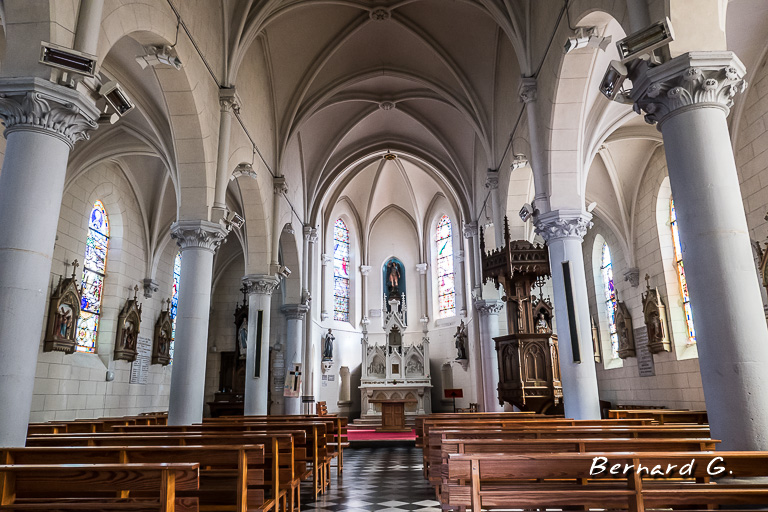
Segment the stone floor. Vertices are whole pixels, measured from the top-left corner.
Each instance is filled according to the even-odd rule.
[[[313,502],[302,496],[302,510],[309,512],[317,511],[346,512],[366,511],[385,512],[415,511],[420,512],[441,512],[439,505],[435,499],[434,492],[422,475],[422,452],[412,446],[393,446],[389,447],[359,448],[344,450],[344,471],[341,479],[337,479],[335,466],[332,470],[333,479],[330,490]]]

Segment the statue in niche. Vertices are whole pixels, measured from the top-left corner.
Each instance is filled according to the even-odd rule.
[[[126,320],[123,332],[123,344],[126,349],[131,350],[136,350],[136,343],[137,333],[135,324],[130,320]]]
[[[387,277],[389,296],[391,297],[395,297],[400,295],[399,290],[399,283],[401,275],[398,263],[392,259],[387,265]]]
[[[170,363],[170,347],[172,339],[172,331],[173,327],[170,315],[170,309],[171,299],[167,299],[164,303],[167,307],[160,314],[155,325],[154,334],[154,339],[151,364],[157,364],[166,365]]]
[[[326,334],[324,339],[323,348],[322,359],[325,361],[333,359],[333,343],[335,339],[331,329],[328,329],[328,333]]]
[[[57,285],[50,298],[47,327],[45,332],[44,351],[61,351],[68,354],[74,352],[76,347],[76,324],[80,314],[81,296],[78,286],[79,279],[75,277],[78,263],[75,259],[72,264],[73,270],[71,277],[65,279],[60,277]]]
[[[462,320],[454,336],[455,344],[457,351],[457,359],[461,360],[463,359],[467,359],[467,349],[466,345],[467,339],[467,330],[466,326]]]
[[[58,334],[61,338],[70,338],[69,334],[71,331],[73,324],[73,311],[70,305],[66,304],[62,304],[56,314],[56,323]]]
[[[551,329],[549,324],[545,316],[543,311],[540,311],[536,323],[536,333],[541,334],[546,334],[551,333]]]
[[[246,317],[241,323],[238,329],[237,334],[237,340],[239,351],[239,359],[246,359],[247,350],[248,332],[248,320]]]
[[[138,303],[137,295],[139,287],[135,285],[134,289],[134,297],[127,300],[118,318],[118,329],[116,335],[116,339],[114,355],[115,360],[124,360],[132,362],[136,360],[137,352],[137,338],[140,332],[142,309],[142,305]]]

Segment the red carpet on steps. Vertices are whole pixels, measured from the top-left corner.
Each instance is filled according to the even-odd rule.
[[[413,429],[409,432],[377,432],[373,429],[368,430],[358,429],[349,429],[347,433],[349,441],[367,441],[390,440],[415,440],[416,436]]]

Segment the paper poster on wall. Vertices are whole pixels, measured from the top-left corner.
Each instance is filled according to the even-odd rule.
[[[142,336],[138,336],[137,341],[137,352],[136,359],[132,362],[129,380],[129,384],[147,384],[150,365],[152,345],[152,341],[150,338]]]
[[[293,363],[293,370],[287,373],[285,380],[284,391],[283,390],[284,397],[298,398],[300,395],[302,367],[302,363]]]

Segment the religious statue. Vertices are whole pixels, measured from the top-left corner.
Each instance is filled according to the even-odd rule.
[[[246,317],[241,323],[238,329],[237,336],[237,341],[239,349],[239,359],[246,359],[247,348],[248,332],[248,321]]]
[[[395,295],[399,295],[399,281],[401,276],[398,263],[392,259],[387,265],[387,278],[389,294],[390,296]]]
[[[123,343],[125,348],[131,350],[136,350],[136,341],[137,335],[134,323],[129,320],[125,322],[125,327],[123,331]]]
[[[69,338],[69,334],[73,323],[72,308],[66,304],[62,304],[57,313],[57,324],[59,336],[63,338]]]
[[[544,312],[540,311],[537,318],[536,327],[536,333],[543,334],[550,333],[551,331],[548,321],[545,317]]]
[[[335,339],[331,329],[328,329],[328,333],[324,337],[323,349],[322,358],[324,360],[332,360],[333,356],[333,343]]]
[[[151,357],[151,364],[155,364],[168,365],[171,360],[170,350],[172,341],[173,325],[170,314],[171,300],[170,298],[163,301],[166,309],[162,309],[154,327],[154,339]]]
[[[671,352],[671,342],[668,329],[666,310],[666,306],[660,296],[658,289],[650,287],[650,276],[646,274],[646,293],[642,295],[644,319],[648,336],[648,348],[651,353],[667,352]]]
[[[142,305],[138,303],[137,295],[139,287],[135,285],[134,290],[134,297],[127,300],[120,313],[118,319],[118,329],[116,335],[116,341],[114,351],[114,356],[115,360],[124,360],[132,362],[136,360],[137,352],[137,339],[140,332],[142,309]]]
[[[67,353],[74,353],[76,346],[76,324],[80,314],[80,307],[82,300],[78,283],[80,279],[76,278],[77,260],[72,262],[73,270],[72,275],[68,278],[60,277],[57,285],[50,298],[47,327],[45,332],[44,345],[44,351],[59,351]]]
[[[467,336],[467,330],[463,320],[462,320],[454,336],[456,349],[457,349],[457,359],[460,360],[468,359],[467,354],[466,346]]]

